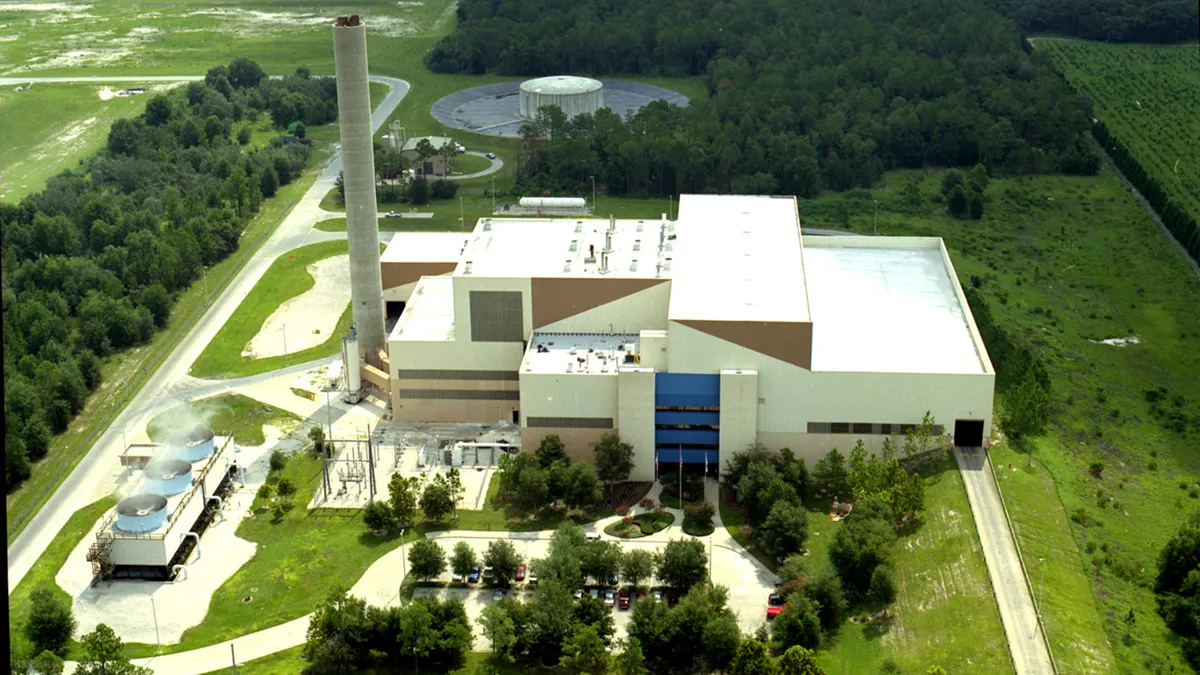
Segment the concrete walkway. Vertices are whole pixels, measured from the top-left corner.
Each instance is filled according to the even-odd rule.
[[[1051,675],[1054,671],[1037,619],[1035,607],[1029,594],[1025,576],[986,453],[980,448],[965,449],[955,448],[954,453],[964,483],[983,551],[1015,670],[1018,675]]]

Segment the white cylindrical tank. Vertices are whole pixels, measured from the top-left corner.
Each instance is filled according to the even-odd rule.
[[[451,458],[451,465],[454,467],[461,467],[463,463],[463,448],[461,443],[457,443],[452,447]]]
[[[539,108],[554,105],[560,107],[568,119],[583,113],[593,113],[603,106],[603,94],[602,83],[592,78],[568,76],[552,76],[525,81],[520,86],[520,115],[531,119],[536,117]]]
[[[566,197],[522,197],[519,202],[520,206],[528,208],[586,208],[586,202],[585,198]]]

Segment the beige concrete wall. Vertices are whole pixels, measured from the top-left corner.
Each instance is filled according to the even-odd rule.
[[[534,452],[542,439],[551,434],[557,434],[564,443],[568,457],[574,462],[578,461],[594,463],[594,450],[597,443],[604,434],[614,432],[614,430],[604,429],[548,428],[528,428],[522,427],[522,434],[521,445],[523,451]]]
[[[722,472],[726,470],[729,460],[733,454],[742,450],[755,441],[758,429],[757,421],[758,415],[758,372],[753,370],[721,370],[720,375],[720,418],[719,440]]]
[[[597,374],[535,373],[520,372],[521,411],[523,419],[530,416],[545,417],[606,417],[618,420],[618,373]]]
[[[546,325],[536,330],[543,332],[610,332],[635,334],[644,329],[666,329],[670,293],[670,282],[663,282],[646,289]]]
[[[400,422],[445,422],[492,423],[502,420],[512,422],[512,412],[518,408],[519,401],[489,400],[406,399],[400,399],[396,393],[398,386],[393,391],[393,420]]]
[[[660,372],[669,372],[669,336],[667,330],[644,330],[639,332],[640,352],[640,364],[644,367],[648,367]]]
[[[827,372],[812,372],[713,337],[672,321],[669,340],[672,372],[715,373],[723,369],[754,369],[758,371],[758,435],[777,433],[806,433],[808,422],[919,423],[926,411],[931,412],[938,423],[952,431],[954,419],[983,419],[985,438],[989,437],[994,386],[994,375]]]
[[[644,366],[640,368],[622,368],[618,375],[618,403],[617,430],[622,440],[633,446],[634,467],[630,475],[630,480],[641,481],[652,481],[654,477],[655,435],[655,370]]]

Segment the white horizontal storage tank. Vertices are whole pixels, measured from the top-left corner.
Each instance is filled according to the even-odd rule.
[[[568,119],[580,114],[593,113],[603,106],[603,86],[601,82],[591,78],[568,76],[552,76],[525,81],[520,86],[520,115],[530,119],[535,118],[539,108],[552,105],[560,107]]]
[[[519,202],[521,207],[530,208],[586,208],[586,201],[584,198],[568,197],[522,197]]]

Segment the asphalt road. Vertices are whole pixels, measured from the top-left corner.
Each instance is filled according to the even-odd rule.
[[[953,451],[963,479],[983,550],[991,583],[994,591],[1011,656],[1017,675],[1051,675],[1054,671],[1038,622],[1035,608],[1028,590],[1025,576],[994,479],[990,474],[986,453],[981,449],[957,449]]]
[[[191,365],[277,257],[305,243],[314,223],[323,216],[319,202],[334,185],[341,167],[341,155],[339,151],[330,159],[315,182],[194,327],[181,341],[134,398],[8,548],[8,582],[10,594],[74,512],[85,505],[92,480],[108,480],[104,462],[122,451],[122,430],[144,423],[152,414],[186,399],[231,388],[228,382],[206,384],[187,374]],[[371,80],[389,85],[392,89],[372,115],[372,130],[378,130],[409,90],[408,82],[394,78],[371,76]],[[197,77],[139,78],[86,78],[0,78],[0,84],[38,82],[147,81],[202,79]],[[276,377],[280,370],[256,377]]]

